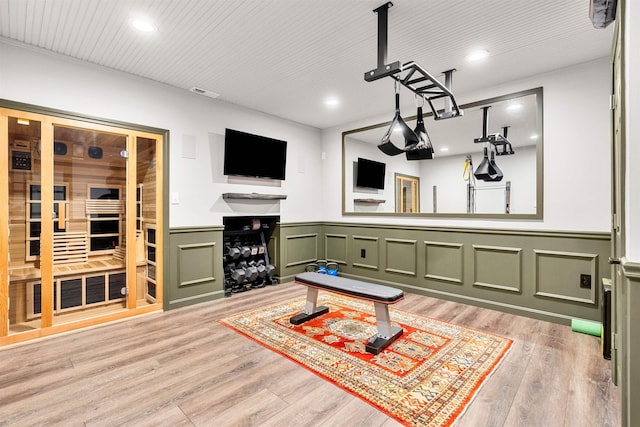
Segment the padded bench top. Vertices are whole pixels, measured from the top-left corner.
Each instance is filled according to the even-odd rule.
[[[295,276],[295,282],[308,286],[324,289],[349,296],[367,299],[375,302],[379,302],[389,304],[394,303],[400,300],[404,297],[403,291],[395,288],[337,276],[326,275],[313,272],[305,272]]]

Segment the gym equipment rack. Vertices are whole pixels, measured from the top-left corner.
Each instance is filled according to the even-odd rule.
[[[455,69],[444,71],[445,83],[443,84],[416,63],[412,61],[405,63],[398,61],[387,63],[388,9],[393,6],[393,2],[388,2],[373,10],[378,14],[378,58],[377,68],[364,73],[364,79],[369,82],[390,76],[417,95],[423,97],[429,104],[435,120],[451,118],[460,116],[464,113],[459,107],[451,90],[452,76]],[[433,101],[444,98],[444,110],[439,110],[434,106]]]
[[[268,285],[276,285],[279,281],[276,275],[276,268],[270,261],[267,242],[272,233],[277,221],[277,217],[225,217],[223,221],[225,228],[223,235],[224,292],[225,296],[230,296],[234,293],[242,292]]]

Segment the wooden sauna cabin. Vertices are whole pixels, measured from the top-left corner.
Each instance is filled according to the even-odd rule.
[[[1,232],[2,279],[0,288],[0,345],[20,341],[139,314],[162,308],[162,165],[163,135],[99,123],[24,111],[0,108],[2,142],[0,175],[8,178],[0,180]]]

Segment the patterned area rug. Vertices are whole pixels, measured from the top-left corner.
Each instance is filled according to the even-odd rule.
[[[466,408],[483,382],[493,371],[511,347],[512,340],[390,308],[391,324],[402,326],[404,334],[377,356],[365,352],[365,342],[377,332],[374,308],[372,303],[320,291],[318,304],[330,307],[329,313],[298,326],[291,325],[288,318],[304,310],[305,297],[297,298],[218,320],[223,324],[276,351],[362,399],[405,425],[414,426],[450,426]]]

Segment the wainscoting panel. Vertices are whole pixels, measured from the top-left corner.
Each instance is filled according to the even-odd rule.
[[[351,259],[354,260],[352,264],[353,266],[371,270],[379,270],[379,238],[375,236],[352,235],[351,255]]]
[[[338,246],[335,241],[348,241],[347,264],[340,266],[340,276],[401,288],[407,292],[413,292],[570,325],[572,318],[599,320],[600,314],[597,298],[603,276],[608,276],[609,270],[606,261],[610,247],[610,234],[602,232],[577,232],[487,229],[455,227],[428,227],[404,225],[327,222],[322,225],[322,234],[341,238],[326,238],[327,246]],[[591,274],[592,289],[586,290],[579,287],[579,274]],[[580,255],[557,257],[556,253]],[[591,303],[593,294],[597,304]],[[581,271],[586,262],[588,269]]]
[[[500,247],[494,246],[473,245],[474,261],[474,274],[473,285],[479,287],[483,287],[515,292],[521,292],[522,279],[521,276],[522,264],[521,248]]]
[[[174,228],[169,230],[169,257],[170,261],[168,279],[164,285],[164,300],[163,305],[165,310],[176,308],[223,297],[224,274],[222,264],[223,253],[222,255],[223,226],[218,227],[196,228]]]
[[[318,253],[317,249],[318,245],[318,233],[310,233],[308,234],[290,235],[286,237],[285,246],[284,250],[285,254],[284,262],[286,267],[290,267],[300,265],[304,265],[316,261],[318,258]]]
[[[279,223],[277,229],[274,233],[277,237],[278,241],[278,245],[276,271],[280,282],[287,282],[293,280],[296,274],[304,271],[306,265],[326,256],[325,249],[325,242],[326,238],[322,224],[313,222],[308,222],[304,223],[289,223],[285,224]]]
[[[463,281],[463,251],[464,245],[460,243],[450,243],[430,241],[424,241],[425,249],[424,263],[425,265],[425,278],[438,281],[462,285]]]
[[[386,238],[384,239],[385,245],[386,261],[385,272],[394,273],[412,276],[417,276],[417,240]]]
[[[215,248],[216,242],[208,242],[195,244],[177,245],[178,253],[178,262],[177,266],[178,276],[178,286],[179,288],[201,284],[213,283],[215,279],[214,263],[212,262],[215,256]]]
[[[535,258],[535,278],[536,296],[579,302],[596,305],[596,291],[598,283],[598,254],[562,252],[558,251],[534,250]],[[591,287],[581,287],[581,275],[588,276]]]
[[[328,261],[333,261],[339,264],[347,264],[347,259],[348,249],[347,245],[348,239],[346,234],[334,234],[327,233],[325,236],[325,259]]]
[[[602,279],[609,276],[610,269],[607,262],[610,246],[610,233],[564,232],[407,226],[334,222],[279,223],[269,243],[270,254],[281,282],[290,281],[305,269],[306,264],[321,258],[340,262],[340,276],[397,287],[403,290],[566,324],[573,318],[600,320],[599,295]],[[223,296],[222,245],[222,227],[193,229],[175,229],[170,231],[170,271],[165,286],[164,309],[191,304]],[[591,278],[591,288],[581,287],[581,275]]]

